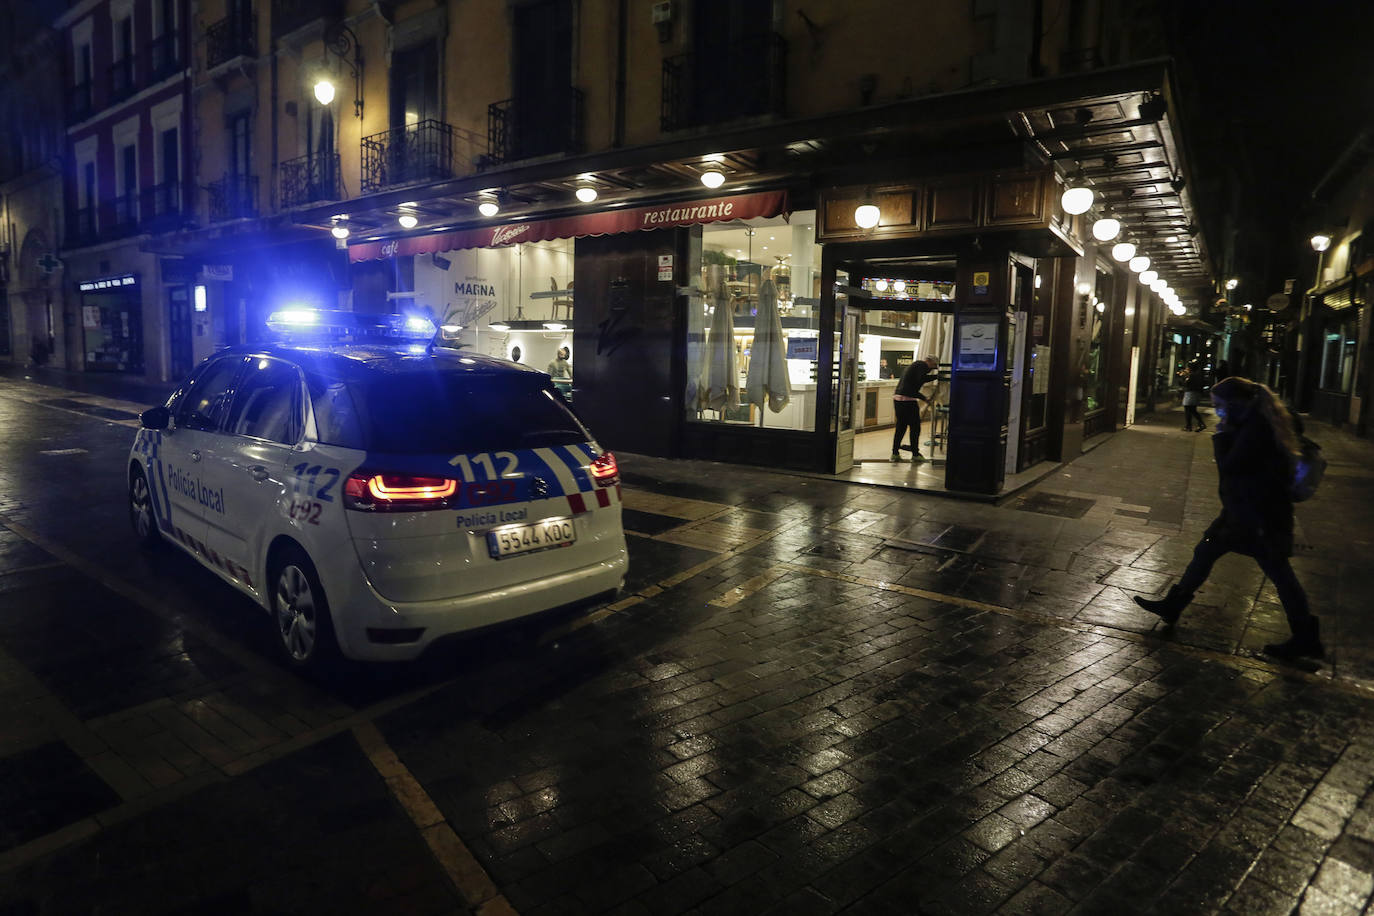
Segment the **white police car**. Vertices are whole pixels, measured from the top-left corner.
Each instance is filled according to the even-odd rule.
[[[162,407],[146,410],[131,453],[128,473],[131,520],[142,543],[174,542],[271,613],[288,660],[299,667],[324,664],[337,653],[360,661],[413,659],[439,637],[614,592],[623,585],[627,565],[617,461],[597,445],[544,374],[507,361],[426,344],[435,329],[427,319],[375,315],[372,324],[354,313],[275,313],[269,325],[286,336],[280,344],[233,346],[203,361]]]

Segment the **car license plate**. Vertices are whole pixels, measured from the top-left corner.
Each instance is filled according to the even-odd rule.
[[[507,527],[488,532],[487,537],[490,556],[497,559],[540,550],[570,545],[575,542],[575,530],[572,518],[550,518],[534,524]]]

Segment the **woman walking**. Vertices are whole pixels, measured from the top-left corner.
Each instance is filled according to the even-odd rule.
[[[1275,585],[1292,634],[1286,642],[1264,646],[1264,652],[1283,659],[1324,657],[1317,618],[1309,612],[1307,597],[1288,562],[1293,552],[1293,506],[1288,488],[1299,449],[1289,413],[1267,385],[1234,376],[1215,384],[1211,393],[1219,425],[1213,439],[1222,512],[1207,528],[1178,584],[1159,600],[1135,596],[1135,603],[1173,625],[1207,578],[1216,560],[1232,551],[1253,557]]]

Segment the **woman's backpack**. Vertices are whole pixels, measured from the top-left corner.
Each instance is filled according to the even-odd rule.
[[[1300,454],[1294,464],[1294,471],[1290,486],[1290,495],[1293,502],[1302,502],[1311,498],[1315,493],[1324,475],[1327,464],[1320,445],[1304,435],[1299,435]]]

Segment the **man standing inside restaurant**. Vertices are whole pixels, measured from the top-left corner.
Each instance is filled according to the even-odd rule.
[[[903,460],[900,453],[902,440],[909,427],[911,431],[910,446],[914,463],[926,460],[919,451],[921,427],[920,402],[929,400],[920,389],[928,382],[938,366],[938,358],[932,354],[921,360],[914,361],[905,371],[895,391],[894,403],[895,430],[890,461],[897,462]]]

